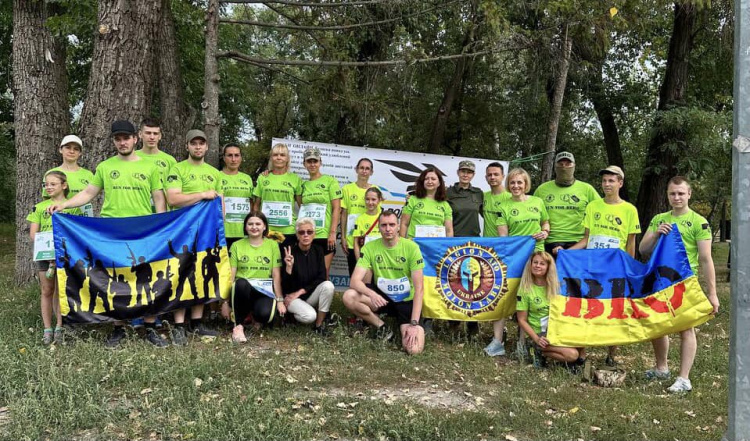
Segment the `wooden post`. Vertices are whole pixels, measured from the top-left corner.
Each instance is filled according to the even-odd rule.
[[[204,94],[202,105],[205,117],[204,124],[204,130],[208,139],[209,150],[206,155],[206,162],[214,166],[218,166],[220,149],[219,140],[219,79],[217,54],[218,46],[219,0],[209,0],[206,15],[206,24],[205,71]]]

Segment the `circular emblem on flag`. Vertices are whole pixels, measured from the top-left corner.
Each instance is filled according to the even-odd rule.
[[[470,317],[483,312],[493,311],[508,291],[508,286],[506,276],[507,266],[491,247],[485,247],[472,242],[468,242],[459,246],[449,248],[436,267],[437,278],[436,287],[448,309],[458,311]]]

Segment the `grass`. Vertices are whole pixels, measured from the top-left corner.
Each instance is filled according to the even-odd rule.
[[[454,341],[446,331],[427,343],[425,354],[409,358],[394,345],[382,345],[360,336],[350,337],[344,325],[326,341],[313,337],[308,328],[296,327],[276,329],[252,336],[247,346],[232,345],[228,335],[211,343],[194,341],[186,348],[155,349],[139,339],[130,338],[121,350],[107,351],[102,344],[105,329],[93,331],[74,345],[49,348],[40,345],[41,321],[38,310],[38,287],[5,290],[0,300],[0,439],[98,440],[103,439],[370,439],[375,440],[468,439],[719,439],[726,430],[728,357],[728,285],[726,281],[727,244],[719,244],[714,248],[723,313],[700,328],[698,356],[692,374],[694,392],[682,397],[665,393],[670,382],[645,382],[641,373],[653,363],[650,344],[621,347],[622,361],[629,374],[622,389],[606,389],[590,385],[560,369],[539,370],[510,361],[499,362],[481,354],[491,329],[484,324],[482,343]],[[13,255],[13,228],[0,225],[0,285],[12,287]],[[677,374],[679,337],[674,339],[670,359],[672,373]],[[602,362],[606,351],[597,348],[590,353],[595,362]],[[339,299],[334,306],[341,311]]]

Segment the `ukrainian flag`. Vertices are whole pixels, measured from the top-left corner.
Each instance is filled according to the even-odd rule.
[[[619,249],[559,251],[557,265],[561,291],[550,303],[549,325],[547,338],[552,345],[574,347],[619,345],[648,341],[661,336],[679,332],[699,325],[711,319],[712,306],[703,292],[696,275],[692,272],[682,240],[677,228],[674,224],[671,234],[661,237],[649,261],[645,264],[638,262]]]
[[[466,238],[415,238],[424,258],[425,266],[423,273],[424,295],[422,315],[427,318],[445,319],[464,321],[493,321],[512,315],[515,311],[517,290],[524,267],[535,246],[535,240],[529,236],[516,237]]]
[[[219,198],[175,211],[147,216],[123,218],[96,218],[58,214],[53,215],[53,225],[60,307],[67,323],[91,323],[115,320],[127,320],[166,312],[229,297],[231,273],[223,227],[221,202]]]

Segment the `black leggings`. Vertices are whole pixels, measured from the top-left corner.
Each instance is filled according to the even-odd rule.
[[[251,315],[256,322],[264,324],[270,324],[275,316],[276,301],[272,299],[253,288],[247,280],[241,278],[236,280],[232,290],[231,305],[234,312],[235,326],[243,323],[247,317]]]

